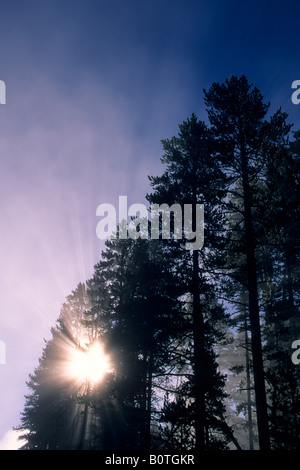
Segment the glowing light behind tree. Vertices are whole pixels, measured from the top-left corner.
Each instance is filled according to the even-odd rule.
[[[99,342],[95,342],[85,350],[81,349],[73,349],[70,354],[68,372],[70,377],[80,382],[99,383],[105,374],[111,371],[111,367],[108,355],[106,355],[102,346]]]

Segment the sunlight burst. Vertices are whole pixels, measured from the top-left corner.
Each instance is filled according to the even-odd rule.
[[[100,343],[96,342],[89,347],[86,351],[78,350],[73,351],[72,357],[70,363],[69,371],[72,377],[75,379],[82,381],[86,380],[90,382],[95,383],[99,382],[108,371],[109,373],[109,367],[110,368],[108,356],[104,352],[102,347]]]

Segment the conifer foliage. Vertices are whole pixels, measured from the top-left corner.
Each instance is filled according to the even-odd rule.
[[[23,449],[88,449],[196,451],[212,449],[298,449],[300,440],[299,367],[291,361],[291,345],[299,336],[299,261],[300,143],[299,131],[292,134],[287,115],[280,110],[268,117],[268,109],[259,90],[251,85],[245,77],[232,76],[222,84],[215,83],[203,94],[208,116],[208,125],[194,114],[180,125],[178,135],[162,141],[163,153],[161,159],[163,170],[161,176],[149,176],[152,192],[146,196],[150,205],[171,207],[170,238],[151,239],[151,221],[147,237],[109,239],[91,278],[78,285],[63,305],[51,339],[47,341],[38,365],[28,381],[29,389],[19,428],[23,433]],[[191,230],[199,236],[197,205],[204,205],[204,239],[193,250],[187,249],[187,226],[177,219],[173,205],[192,207]],[[96,369],[102,374],[98,380],[88,375],[89,365],[84,362],[96,344],[101,348],[102,356],[97,356]],[[238,374],[241,386],[247,393],[242,404],[234,374]],[[160,218],[160,236],[165,227]],[[243,429],[246,422],[250,440]]]

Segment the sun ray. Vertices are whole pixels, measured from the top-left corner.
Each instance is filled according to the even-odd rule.
[[[69,364],[68,372],[71,378],[76,379],[82,382],[86,381],[90,383],[98,383],[104,376],[104,375],[110,371],[110,366],[109,359],[101,344],[97,341],[92,344],[86,349],[74,349],[71,353]]]

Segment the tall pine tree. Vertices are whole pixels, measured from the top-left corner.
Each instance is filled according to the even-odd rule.
[[[176,231],[170,245],[170,256],[173,257],[174,265],[180,267],[186,299],[190,304],[190,319],[192,354],[191,360],[192,372],[189,395],[193,402],[191,415],[195,433],[195,447],[196,451],[214,447],[215,431],[224,428],[228,437],[228,428],[224,423],[222,403],[224,382],[218,372],[213,348],[219,333],[217,328],[213,328],[224,318],[224,312],[216,299],[214,282],[211,272],[215,254],[218,250],[219,244],[220,220],[218,210],[218,202],[223,194],[223,177],[213,156],[211,135],[206,125],[194,115],[179,126],[179,136],[162,141],[164,154],[161,160],[167,167],[162,176],[149,178],[155,191],[146,196],[150,204],[169,205],[178,204],[183,208],[186,203],[192,206],[192,230],[199,235],[200,226],[196,211],[197,205],[204,204],[205,210],[205,247],[201,249],[186,250],[185,243],[187,238],[186,233],[182,240],[175,241]],[[185,390],[188,384],[183,384]],[[184,401],[180,401],[185,408]],[[213,389],[214,393],[209,392]]]

